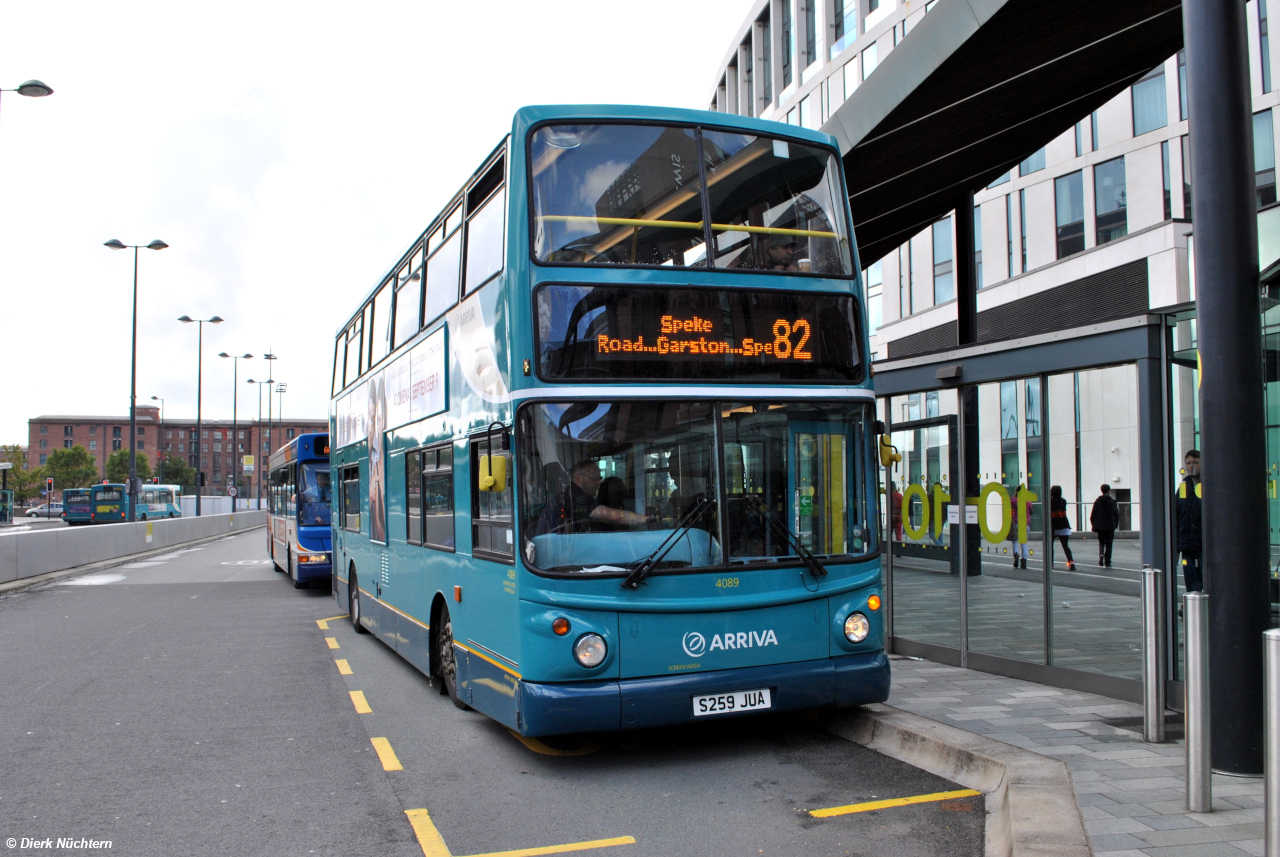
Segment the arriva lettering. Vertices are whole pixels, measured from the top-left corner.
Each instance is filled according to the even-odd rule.
[[[722,636],[718,634],[714,635],[709,646],[709,650],[743,649],[771,645],[778,645],[778,641],[774,631],[770,629],[759,632],[747,632],[727,633]]]

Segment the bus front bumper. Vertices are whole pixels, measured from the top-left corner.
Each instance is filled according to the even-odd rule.
[[[890,666],[884,651],[812,661],[659,677],[555,684],[521,681],[519,685],[519,732],[528,736],[636,729],[773,712],[821,707],[838,708],[887,701],[890,688]],[[750,690],[769,688],[772,702],[769,709],[694,717],[693,697]]]
[[[328,554],[310,555],[316,557],[320,556],[324,557],[324,561],[302,561],[303,557],[299,556],[295,560],[296,575],[299,582],[307,582],[324,579],[328,580],[331,575],[332,564]]]

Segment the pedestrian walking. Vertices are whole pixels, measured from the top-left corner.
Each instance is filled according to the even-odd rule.
[[[903,517],[902,515],[903,497],[902,493],[898,490],[896,484],[891,483],[891,521],[893,533],[893,540],[900,542],[903,540]]]
[[[1200,476],[1201,466],[1200,452],[1194,448],[1184,455],[1184,478],[1177,490],[1176,503],[1177,531],[1177,545],[1181,558],[1185,590],[1189,592],[1203,592],[1202,566],[1201,493],[1202,493]]]
[[[1072,532],[1067,513],[1067,504],[1062,495],[1061,486],[1055,485],[1050,490],[1051,498],[1050,507],[1052,532],[1053,536],[1059,540],[1066,556],[1068,570],[1075,571],[1075,566],[1069,543],[1069,538]]]
[[[1098,535],[1099,547],[1099,566],[1111,567],[1114,535],[1119,523],[1119,514],[1118,503],[1112,495],[1110,484],[1101,484],[1101,494],[1094,502],[1091,510],[1090,519],[1091,530]]]

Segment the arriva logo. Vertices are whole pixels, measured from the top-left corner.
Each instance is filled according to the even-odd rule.
[[[699,657],[708,651],[732,649],[741,649],[771,645],[778,645],[778,640],[773,629],[761,631],[727,633],[722,636],[718,634],[713,635],[709,648],[705,637],[700,632],[689,632],[684,635],[682,642],[684,651],[691,657]]]

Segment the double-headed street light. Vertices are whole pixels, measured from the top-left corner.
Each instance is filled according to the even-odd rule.
[[[272,389],[269,385],[267,392],[268,392],[268,417],[267,440],[267,456],[269,457],[274,451],[273,417],[272,402]],[[271,351],[263,355],[263,359],[267,361],[270,366],[268,384],[273,383],[272,379],[274,376],[274,361],[279,358]]]
[[[256,467],[255,479],[257,508],[261,509],[261,482],[266,470],[266,459],[261,452],[261,439],[253,450],[258,463]],[[270,385],[275,382],[271,379],[264,381],[256,381],[250,377],[246,383],[258,385],[259,404],[258,415],[259,438],[261,438],[262,412],[262,386],[267,385],[270,390]]]
[[[220,324],[224,320],[215,315],[208,319],[193,319],[185,315],[176,319],[183,323],[190,323],[194,322],[198,324],[198,369],[197,392],[197,424],[196,435],[197,447],[196,451],[197,457],[196,517],[201,516],[201,475],[205,472],[199,469],[203,466],[202,429],[202,323]]]
[[[158,481],[164,484],[163,472],[165,453],[165,449],[163,445],[164,425],[164,398],[153,395],[151,400],[160,402],[160,435],[157,439]]]
[[[232,504],[234,509],[239,487],[238,483],[239,461],[239,454],[237,433],[238,425],[237,419],[238,409],[238,359],[252,359],[253,355],[249,353],[237,356],[229,354],[225,351],[220,353],[219,357],[233,359],[233,418],[232,441],[233,465],[231,476],[231,485],[236,489],[236,493],[232,495]]]
[[[135,249],[134,260],[132,313],[131,377],[130,408],[129,482],[128,491],[130,499],[127,520],[132,523],[135,519],[135,508],[137,501],[136,454],[137,437],[136,420],[136,368],[137,324],[137,295],[138,249],[142,246],[154,250],[161,250],[170,246],[157,238],[147,245],[127,245],[116,239],[111,239],[103,244],[114,250],[130,248]],[[28,83],[40,83],[37,81],[29,81]]]

